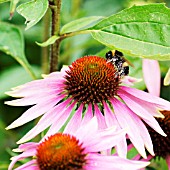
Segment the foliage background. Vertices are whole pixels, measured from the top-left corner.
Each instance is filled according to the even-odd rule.
[[[4,101],[10,100],[11,98],[4,94],[5,91],[9,91],[11,88],[24,83],[32,80],[30,76],[14,59],[0,51],[0,121],[0,169],[7,169],[10,160],[9,160],[12,155],[11,149],[12,149],[18,146],[14,143],[17,141],[35,124],[37,120],[26,124],[13,130],[6,131],[5,128],[8,125],[14,120],[20,116],[28,108],[24,107],[13,107],[4,105]],[[15,11],[13,18],[9,21],[9,12],[10,4],[11,3],[7,2],[0,4],[0,21],[3,21],[17,25],[21,30],[24,36],[25,50],[26,57],[33,68],[36,74],[39,78],[42,73],[47,73],[47,66],[48,59],[47,57],[49,49],[48,48],[42,48],[34,42],[43,42],[48,38],[50,30],[49,31],[50,17],[50,11],[48,11],[43,19],[37,24],[25,32],[25,19]],[[134,0],[107,0],[103,1],[93,0],[62,0],[61,19],[61,25],[65,24],[76,19],[89,16],[108,16],[117,12],[123,9],[131,6],[135,4],[141,4],[157,2],[165,2],[166,6],[170,7],[170,0],[165,1],[157,0],[144,1]],[[97,54],[103,57],[104,55],[103,49],[107,51],[104,46],[95,40],[89,35],[80,35],[66,39],[62,42],[61,47],[59,62],[59,67],[61,68],[63,64],[67,65],[76,59],[82,56],[87,55],[93,55]],[[133,58],[129,56],[125,56],[135,65],[135,68],[130,68],[130,75],[134,76],[138,78],[142,78],[142,63],[141,59],[137,58]],[[161,97],[170,101],[170,87],[166,87],[161,84]],[[167,61],[160,61],[161,71],[162,81],[170,65]],[[163,164],[158,161],[158,164],[154,163],[152,169],[164,169],[164,162]],[[145,91],[145,85],[143,81],[135,86]],[[38,142],[39,136],[33,140]],[[13,43],[15,43],[15,39],[12,39]],[[23,0],[22,3],[27,1]]]

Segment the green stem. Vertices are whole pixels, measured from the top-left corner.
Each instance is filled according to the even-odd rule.
[[[52,14],[52,30],[51,34],[52,36],[55,35],[59,35],[60,31],[60,16],[61,4],[61,0],[54,0],[52,4],[50,5]],[[60,50],[60,44],[61,40],[59,38],[55,43],[51,45],[50,63],[50,72],[53,72],[57,70],[58,63],[58,59]]]
[[[49,20],[50,15],[49,13],[50,11],[48,10],[43,19],[43,29],[44,27],[43,32],[43,41],[44,41],[49,38],[50,34],[50,29],[49,31],[50,26],[49,28],[50,22],[50,18]],[[46,47],[42,48],[42,57],[41,61],[42,65],[42,72],[46,74],[47,72],[48,74],[48,64],[49,60],[48,62],[49,52],[49,47]]]

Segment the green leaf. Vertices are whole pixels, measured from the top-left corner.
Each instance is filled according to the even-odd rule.
[[[38,22],[40,21],[40,20],[45,14],[48,8],[48,0],[32,0],[34,1],[30,1],[20,5],[20,6],[17,7],[17,12],[25,18],[26,20],[27,25],[26,30],[30,28]]]
[[[35,76],[25,56],[24,51],[24,43],[23,36],[19,29],[13,25],[2,22],[0,22],[0,51],[2,51],[8,55],[12,56],[12,57],[20,63],[27,71],[32,77],[33,78],[35,78]]]
[[[93,24],[97,21],[103,18],[102,16],[89,16],[91,17],[86,17],[75,20],[68,23],[63,26],[61,30],[61,34],[72,32],[73,32],[84,29],[86,28],[86,29],[91,26],[93,26],[90,24]]]
[[[45,47],[54,43],[55,43],[56,40],[60,38],[59,37],[54,35],[54,36],[51,37],[46,41],[42,43],[35,42],[40,46],[43,47]]]
[[[10,0],[0,0],[0,3],[8,2]]]
[[[14,66],[16,67],[9,68],[1,72],[0,79],[0,99],[7,97],[8,96],[4,93],[6,92],[10,90],[10,89],[19,85],[23,84],[32,80],[27,74],[25,70],[20,66]],[[36,74],[37,77],[40,77],[40,68],[36,66],[33,66],[33,69]]]
[[[124,10],[116,14],[104,19],[89,29],[92,33],[93,38],[94,38],[100,42],[113,49],[117,49],[131,56],[147,58],[151,59],[164,60],[170,60],[170,10],[163,4],[149,4],[151,5],[138,6],[134,6],[130,8]]]

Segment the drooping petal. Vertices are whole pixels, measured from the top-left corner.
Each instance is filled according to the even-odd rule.
[[[81,124],[83,125],[90,121],[91,120],[93,116],[92,105],[90,102],[89,105],[88,105],[86,110],[87,110],[84,116]]]
[[[36,125],[18,141],[17,140],[17,144],[20,144],[30,140],[36,136],[43,131],[52,124],[56,113],[54,112],[53,111],[55,110],[53,107],[52,111],[53,112],[49,112],[43,115],[42,117]]]
[[[153,146],[151,138],[148,131],[146,127],[139,117],[129,109],[128,108],[128,113],[134,121],[134,122],[138,128],[138,129],[140,133],[140,135],[142,138],[145,146],[151,155],[154,155]]]
[[[105,119],[100,110],[99,111],[99,106],[96,104],[94,104],[94,115],[96,115],[98,121],[99,127],[99,129],[103,129],[107,127],[106,124]]]
[[[138,126],[140,133],[141,136],[144,142],[144,144],[147,149],[151,155],[154,155],[153,146],[151,138],[148,131],[146,127],[139,117],[133,113],[131,112],[128,113],[131,114],[132,118],[134,119],[137,126]]]
[[[14,88],[11,89],[13,90],[5,93],[7,94],[14,97],[25,97],[30,96],[35,94],[40,95],[43,93],[44,94],[49,92],[52,91],[59,89],[63,89],[64,85],[64,81],[66,80],[61,79],[49,80],[51,81],[44,79],[40,80],[36,80]]]
[[[66,101],[62,102],[53,108],[50,109],[47,113],[43,115],[37,124],[25,135],[16,143],[18,144],[23,143],[33,138],[44,130],[52,124],[53,124],[53,122],[57,120],[57,118],[61,116],[62,110],[64,108],[68,105],[71,100],[72,99],[67,99]],[[58,111],[61,110],[61,112]],[[67,120],[66,118],[65,122]]]
[[[115,115],[108,105],[106,104],[108,103],[103,102],[104,110],[105,120],[108,128],[109,127],[116,126],[119,131],[121,128],[119,123]],[[127,145],[126,138],[122,138],[115,146],[117,152],[120,157],[126,158],[127,152]]]
[[[114,126],[113,128],[109,128],[104,130],[100,130],[102,131],[96,135],[92,136],[90,140],[83,145],[86,147],[86,151],[91,152],[97,152],[103,150],[101,151],[105,150],[110,149],[114,146],[121,141],[122,138],[125,138],[126,130],[127,129],[118,130],[120,131],[115,131],[115,130]]]
[[[143,75],[145,83],[150,94],[157,96],[160,96],[160,91],[161,77],[159,63],[157,60],[143,59],[143,63],[142,67],[143,71]]]
[[[92,167],[96,168],[96,170],[101,169],[105,169],[112,170],[110,169],[119,170],[135,170],[143,168],[149,165],[150,164],[149,162],[141,161],[136,161],[125,159],[115,156],[103,156],[95,154],[90,154],[88,159],[88,163],[86,169],[90,168],[88,167]]]
[[[74,135],[81,123],[82,117],[83,104],[81,104],[71,119],[68,123],[66,127],[67,128],[65,128],[63,133],[68,133]]]
[[[46,94],[42,93],[44,94],[41,93],[41,95],[34,94],[34,95],[27,97],[26,97],[19,99],[8,101],[5,102],[5,104],[13,106],[27,106],[36,104],[40,103],[53,99],[55,100],[56,98],[56,94],[58,94],[54,92],[50,92]],[[63,96],[64,98],[64,95]]]
[[[83,125],[79,127],[75,134],[75,136],[81,141],[79,142],[87,143],[91,137],[95,135],[96,134],[98,129],[98,125],[96,116],[95,116],[88,122],[86,123],[88,124],[83,124]]]
[[[46,134],[42,139],[41,141],[42,141],[46,138],[48,137],[46,136],[50,136],[58,132],[60,129],[64,124],[70,115],[76,103],[77,102],[73,102],[73,103],[68,106],[69,107],[63,108],[63,109],[62,111],[60,107],[59,110],[57,106],[56,109],[58,109],[57,113],[60,113],[58,114],[57,114],[53,123]]]
[[[123,95],[129,96],[129,98],[139,104],[140,102],[140,106],[145,109],[148,113],[155,117],[164,118],[164,116],[157,108],[157,104],[151,103],[140,99],[136,97],[125,92],[123,92]],[[122,95],[121,91],[120,94],[119,92],[120,96]]]
[[[156,96],[154,96],[150,94],[140,90],[133,88],[132,88],[125,86],[121,86],[119,89],[118,93],[122,91],[122,93],[127,92],[127,93],[132,95],[133,96],[142,100],[145,101],[155,104],[161,108],[159,109],[170,110],[170,102],[167,102],[169,101],[163,99]]]
[[[149,113],[148,110],[147,110],[143,107],[139,104],[141,103],[136,102],[134,98],[134,96],[130,95],[127,94],[129,93],[125,93],[119,92],[119,96],[124,100],[127,105],[133,112],[139,116],[150,126],[156,131],[162,135],[165,136],[167,135],[165,134],[156,120],[152,115],[152,114]]]
[[[33,149],[30,149],[17,156],[12,157],[11,160],[12,160],[8,168],[8,170],[12,170],[13,167],[15,163],[19,160],[21,160],[28,157],[33,156],[34,156],[36,151],[33,147]]]
[[[116,118],[114,113],[113,112],[107,104],[106,102],[103,102],[104,110],[105,119],[107,126],[108,127],[112,127],[114,124],[119,130],[120,128],[120,126]]]
[[[6,130],[10,129],[20,126],[40,116],[46,112],[53,107],[54,107],[55,104],[63,98],[62,94],[61,96],[59,96],[54,99],[53,98],[48,100],[48,101],[43,102],[38,104],[34,106],[29,109],[24,113],[17,119],[5,129],[8,129]]]
[[[19,145],[19,148],[17,149],[13,149],[14,152],[21,152],[25,151],[29,149],[35,149],[37,147],[38,143],[34,142],[31,142],[27,143]]]
[[[126,137],[125,137],[121,139],[115,146],[116,151],[119,156],[123,158],[126,158],[127,156],[127,144]]]
[[[16,170],[40,170],[37,164],[36,160],[32,160],[28,162],[15,169]]]
[[[146,155],[144,146],[144,142],[140,134],[140,131],[137,124],[136,124],[134,119],[133,121],[134,116],[133,118],[130,113],[131,111],[128,107],[117,99],[116,98],[111,100],[110,100],[112,104],[114,107],[115,114],[118,120],[118,121],[122,128],[127,128],[127,132],[128,136],[138,151],[142,156],[142,157],[146,158]]]

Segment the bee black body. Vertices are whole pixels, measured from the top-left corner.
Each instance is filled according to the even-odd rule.
[[[106,53],[106,58],[107,62],[110,62],[115,65],[118,71],[118,74],[121,76],[125,76],[129,74],[129,66],[125,59],[124,60],[123,53],[120,52],[116,50],[112,50],[114,51],[110,51]]]

